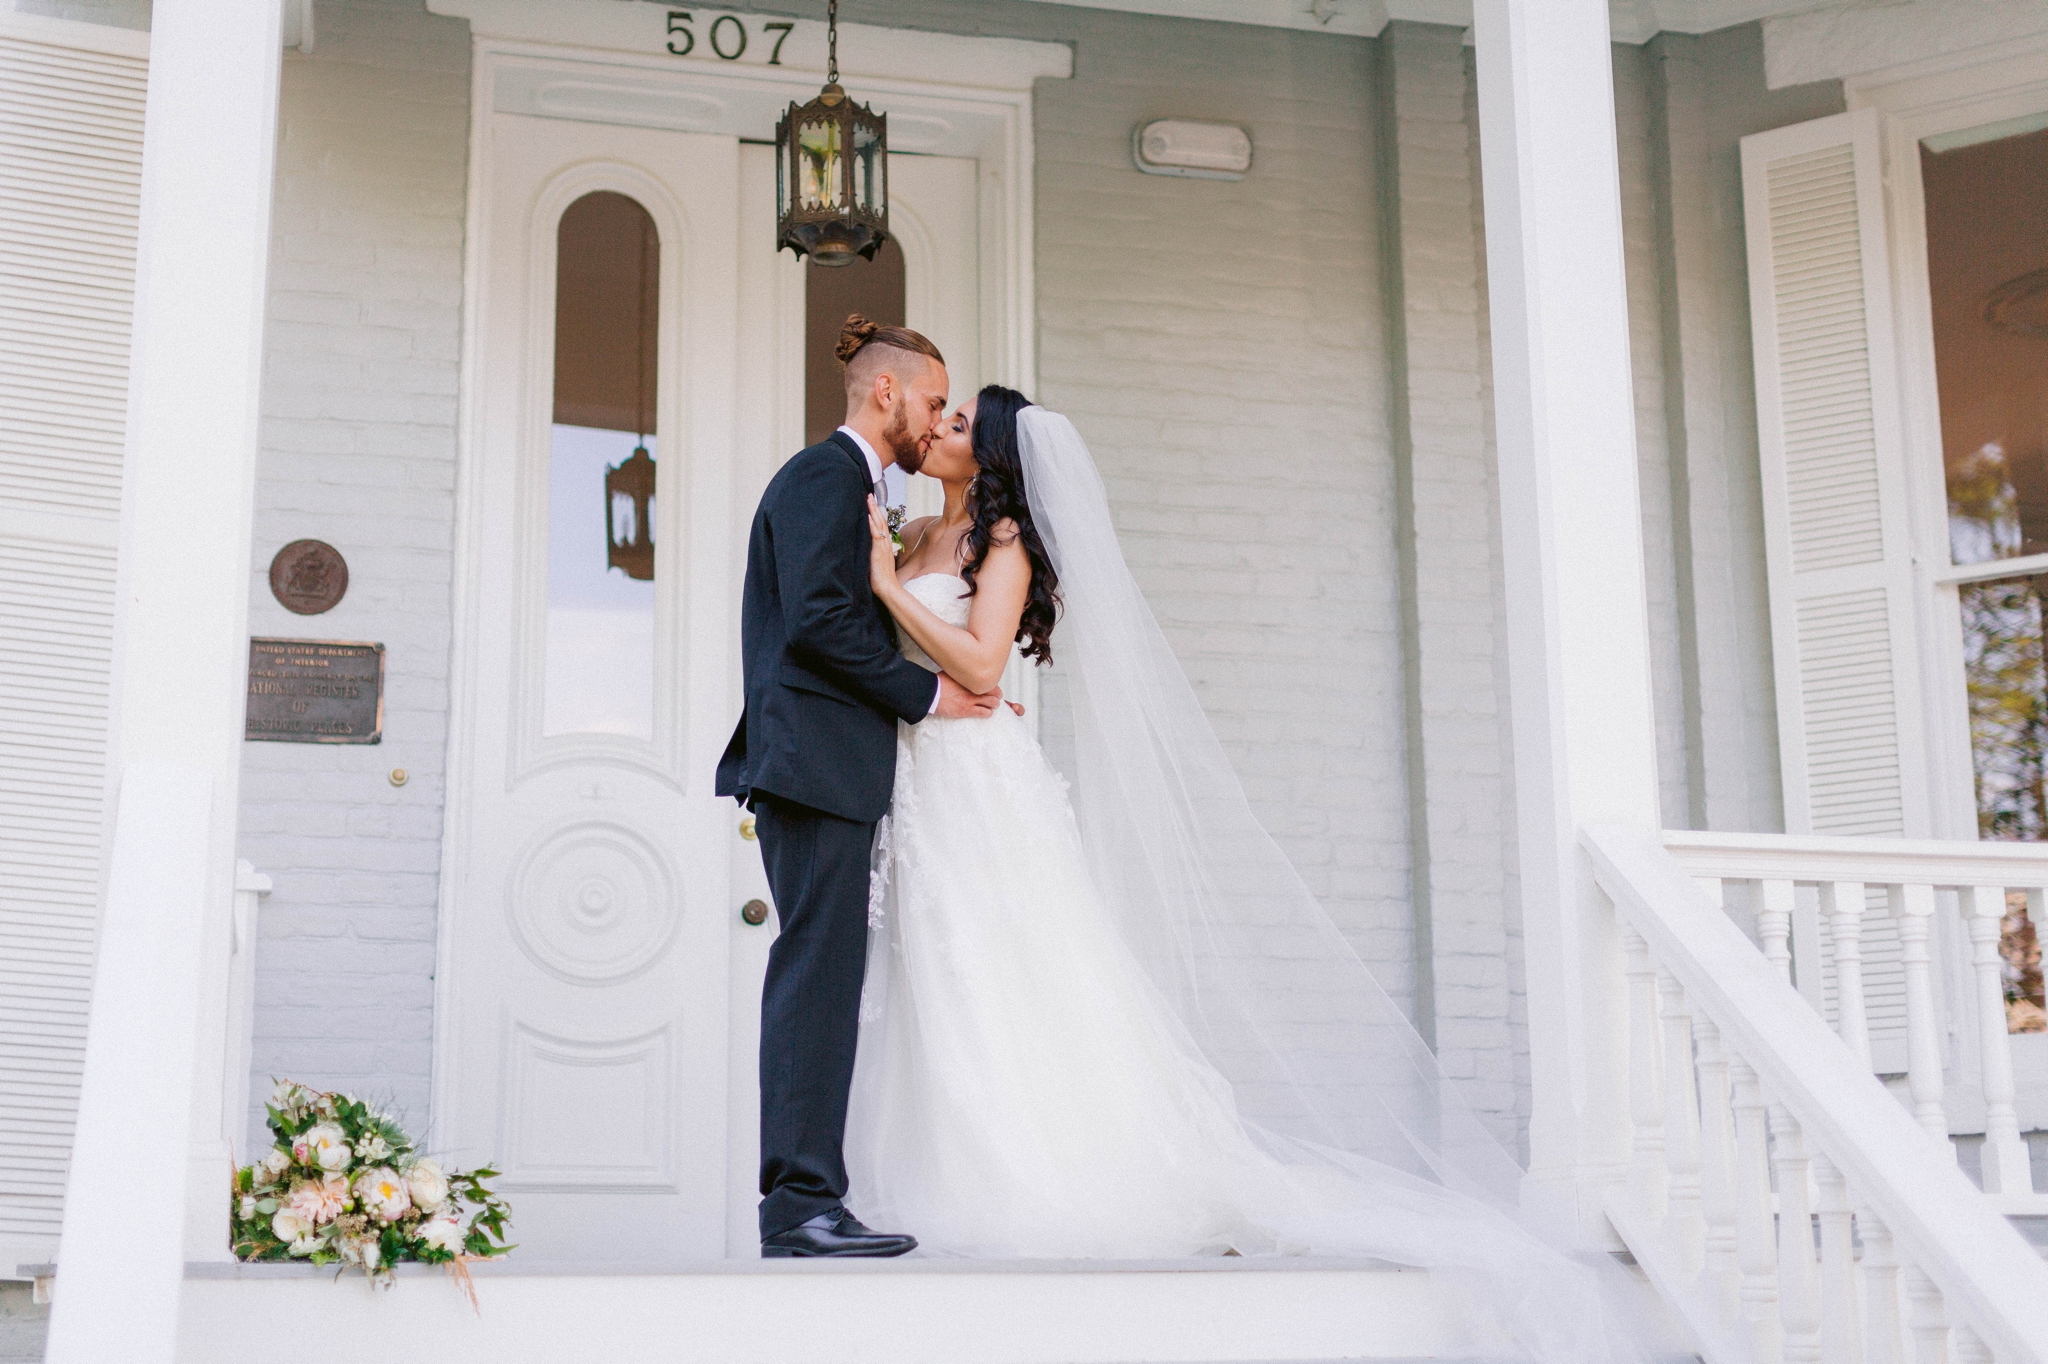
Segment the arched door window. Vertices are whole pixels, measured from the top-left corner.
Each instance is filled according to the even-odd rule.
[[[638,202],[618,192],[598,191],[579,198],[565,210],[558,226],[552,428],[548,496],[547,637],[543,734],[587,732],[653,737],[655,566],[655,498],[660,242],[653,219]]]

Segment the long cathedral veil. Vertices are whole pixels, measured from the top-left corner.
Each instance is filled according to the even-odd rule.
[[[1074,725],[1073,803],[1090,872],[1118,928],[1205,1057],[1230,1081],[1253,1139],[1282,1161],[1328,1169],[1371,1199],[1422,1214],[1429,1231],[1403,1239],[1390,1217],[1379,1252],[1387,1258],[1464,1273],[1521,1355],[1561,1363],[1640,1357],[1637,1289],[1568,1227],[1536,1228],[1520,1209],[1521,1168],[1465,1102],[1398,1005],[1389,997],[1254,814],[1204,711],[1122,556],[1099,473],[1082,437],[1067,417],[1033,406],[1016,416],[1026,492],[1033,520],[1059,578],[1064,605],[1057,632]],[[1309,1232],[1310,1251],[1356,1246],[1355,1238],[1333,1226],[1325,1237]]]

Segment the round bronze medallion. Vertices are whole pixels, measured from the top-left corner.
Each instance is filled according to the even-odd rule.
[[[269,570],[270,587],[277,600],[290,611],[302,615],[321,614],[333,608],[345,596],[349,579],[347,565],[341,554],[329,544],[315,539],[303,539],[286,544],[275,556]]]

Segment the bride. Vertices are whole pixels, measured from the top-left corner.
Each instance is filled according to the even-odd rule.
[[[1444,1272],[1465,1290],[1475,1339],[1489,1348],[1557,1364],[1639,1357],[1622,1326],[1633,1286],[1524,1228],[1517,1204],[1520,1170],[1449,1089],[1435,1060],[1261,828],[1119,551],[1099,475],[1075,427],[1012,390],[992,385],[946,420],[921,469],[945,484],[945,513],[904,526],[900,556],[879,509],[871,507],[873,590],[897,621],[907,656],[978,691],[994,686],[1015,644],[1042,665],[1058,650],[1074,720],[1075,782],[1072,794],[1017,714],[900,726],[892,811],[878,832],[870,900],[870,952],[847,1136],[848,1167],[863,1221],[913,1227],[928,1253],[981,1257],[1154,1258],[1208,1254],[1364,1256]]]

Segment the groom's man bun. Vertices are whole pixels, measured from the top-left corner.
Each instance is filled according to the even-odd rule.
[[[835,353],[846,370],[847,389],[850,398],[870,387],[876,375],[903,361],[906,356],[917,355],[944,366],[944,358],[936,346],[925,336],[907,327],[878,325],[859,313],[849,314],[840,334]]]

